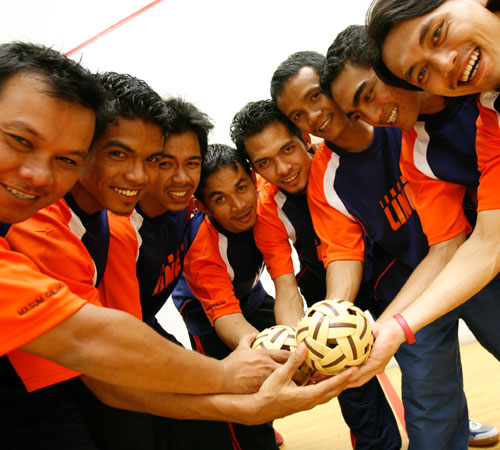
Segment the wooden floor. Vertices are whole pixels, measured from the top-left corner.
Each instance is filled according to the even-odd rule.
[[[274,422],[274,427],[283,435],[285,443],[279,448],[283,450],[351,450],[348,428],[342,418],[337,400],[335,399],[326,404],[318,406],[312,410],[296,414]],[[477,421],[494,425],[500,429],[500,363],[476,342],[461,347],[465,389],[468,401],[469,415]],[[397,366],[386,371],[388,378],[400,396],[400,371]],[[400,427],[401,435],[403,439],[403,449],[407,449],[408,441],[406,434]],[[495,445],[481,448],[500,449],[500,442]],[[482,447],[469,447],[478,449]]]

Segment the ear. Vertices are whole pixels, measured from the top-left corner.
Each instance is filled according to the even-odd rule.
[[[308,151],[311,150],[312,143],[311,138],[312,137],[308,134],[310,133],[303,132],[302,135],[303,140],[306,146],[306,148]]]
[[[201,212],[205,214],[210,215],[211,213],[207,206],[204,203],[204,202],[197,198],[196,200],[197,207]]]

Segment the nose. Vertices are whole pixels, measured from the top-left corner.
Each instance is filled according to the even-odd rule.
[[[49,186],[55,181],[51,167],[51,161],[41,157],[33,157],[31,158],[27,158],[19,170],[19,175],[31,185],[38,188]]]
[[[246,203],[244,199],[237,195],[234,195],[231,199],[231,206],[233,210],[234,211],[238,211],[244,208],[244,207]]]
[[[173,176],[173,180],[177,183],[183,185],[181,184],[185,184],[190,181],[188,180],[190,179],[187,173],[187,172],[183,166],[179,166],[175,171]]]
[[[282,175],[287,174],[289,170],[291,165],[284,161],[280,158],[277,158],[276,161],[276,172],[278,175]]]
[[[309,124],[313,129],[318,119],[321,114],[321,111],[317,109],[311,109],[306,113],[308,114]]]
[[[362,119],[372,125],[376,126],[380,124],[384,121],[384,112],[382,106],[372,105],[363,107],[363,115]]]
[[[142,185],[148,183],[149,179],[148,175],[145,169],[143,161],[133,161],[130,165],[125,175],[126,180],[133,183],[137,185]]]
[[[434,54],[433,61],[434,66],[443,76],[447,76],[455,67],[457,61],[458,55],[456,50],[449,50],[443,49],[443,50]]]

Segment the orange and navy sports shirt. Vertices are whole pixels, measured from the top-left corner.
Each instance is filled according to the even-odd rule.
[[[10,225],[0,224],[0,259],[2,279],[2,306],[0,310],[0,328],[1,332],[0,347],[0,356],[8,353],[45,333],[80,309],[87,302],[73,294],[65,284],[42,273],[34,263],[23,254],[13,251],[4,237]]]
[[[399,278],[402,282],[429,252],[427,242],[418,216],[409,202],[407,180],[402,176],[399,164],[401,149],[401,131],[394,128],[375,128],[371,145],[363,151],[354,153],[348,152],[330,142],[326,141],[317,149],[312,162],[307,191],[309,206],[315,230],[322,241],[322,257],[325,267],[332,261],[351,260],[364,261],[364,233],[380,249],[391,257],[390,267],[392,272],[405,273]],[[387,281],[387,286],[390,291],[377,297],[390,301],[401,287]],[[389,273],[386,268],[375,268],[375,273],[383,274],[386,279]],[[374,265],[380,264],[380,258],[374,256]]]
[[[478,161],[478,167],[481,174],[479,186],[477,194],[478,206],[478,211],[500,209],[500,92],[491,91],[483,93],[479,96],[479,106],[480,114],[477,123],[476,149]]]
[[[292,194],[282,191],[276,186],[266,181],[261,183],[258,200],[257,213],[257,219],[254,229],[255,242],[262,253],[268,271],[272,279],[285,274],[294,273],[291,242],[294,246],[300,263],[300,269],[296,276],[298,285],[306,301],[311,304],[324,298],[326,294],[326,271],[320,258],[319,251],[320,241],[314,230],[307,202],[306,194]]]
[[[138,283],[135,274],[135,264],[137,253],[137,243],[135,233],[127,218],[113,215],[104,210],[90,216],[83,213],[72,200],[70,195],[37,213],[25,222],[12,226],[7,238],[12,248],[24,253],[36,264],[41,272],[61,281],[75,294],[91,303],[122,310],[141,318]],[[11,363],[29,392],[79,375],[79,373],[42,358],[17,350],[8,354]]]
[[[245,317],[249,317],[258,309],[267,294],[259,280],[263,269],[263,258],[255,243],[252,229],[238,234],[232,233],[223,228],[213,217],[197,212],[190,221],[186,238],[186,254],[184,262],[184,272],[172,295],[174,303],[182,315],[189,331],[194,336],[201,336],[216,333],[213,324],[217,318],[234,313],[243,313]]]
[[[438,114],[420,115],[413,129],[403,133],[403,143],[400,162],[402,172],[409,182],[413,205],[417,211],[430,246],[452,238],[463,232],[469,233],[471,229],[468,219],[474,221],[475,209],[476,205],[464,205],[464,197],[467,188],[475,192],[479,184],[480,173],[478,169],[475,145],[476,137],[476,122],[479,112],[475,97],[469,95],[459,104],[451,104]]]

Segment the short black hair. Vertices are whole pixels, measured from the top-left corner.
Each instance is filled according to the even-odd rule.
[[[78,104],[94,111],[96,121],[95,126],[94,139],[101,134],[105,127],[106,121],[104,111],[105,92],[97,81],[96,75],[91,73],[79,63],[69,58],[57,51],[45,46],[26,42],[13,42],[0,45],[0,89],[11,76],[22,72],[40,76],[40,81],[44,82],[47,86],[45,93],[49,96],[72,103]]]
[[[324,56],[317,52],[313,51],[299,51],[289,56],[286,60],[279,64],[272,77],[270,89],[271,97],[275,102],[282,91],[284,85],[291,77],[295,75],[304,67],[312,67],[319,75],[323,66]]]
[[[367,34],[377,50],[376,58],[373,67],[380,79],[386,83],[405,89],[412,90],[421,90],[421,89],[394,75],[387,67],[382,59],[382,49],[385,41],[392,28],[401,22],[413,18],[422,16],[432,11],[437,8],[447,0],[374,0],[368,10],[366,18],[367,26]]]
[[[203,201],[203,190],[206,186],[208,177],[219,171],[222,167],[230,167],[237,171],[239,164],[251,178],[251,170],[247,160],[240,155],[236,149],[224,144],[212,144],[208,146],[203,159],[200,178],[200,182],[195,192],[195,196],[200,200]]]
[[[178,135],[189,131],[193,132],[197,135],[200,147],[202,158],[206,151],[208,143],[208,135],[214,126],[209,117],[195,106],[191,103],[177,97],[171,97],[164,101],[167,109],[167,136]]]
[[[348,63],[354,66],[366,68],[372,68],[376,59],[377,51],[368,39],[365,25],[350,25],[336,36],[334,41],[329,48],[320,75],[320,90],[327,95],[331,96],[330,89],[332,82],[337,78]]]
[[[107,118],[109,123],[115,123],[119,117],[127,119],[138,119],[155,124],[161,128],[164,136],[166,137],[168,122],[168,115],[165,101],[144,81],[128,74],[122,74],[114,72],[106,72],[98,75],[99,81],[106,91],[108,95],[107,108]]]
[[[297,136],[303,141],[303,135],[296,125],[287,118],[278,108],[275,102],[270,99],[247,103],[233,118],[230,128],[230,132],[231,138],[242,157],[250,160],[245,145],[245,140],[259,133],[273,123],[281,123],[286,126],[291,133]]]

